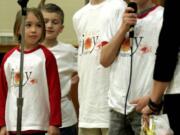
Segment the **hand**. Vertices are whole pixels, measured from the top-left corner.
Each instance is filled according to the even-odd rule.
[[[145,97],[141,97],[130,102],[130,104],[136,104],[135,108],[137,112],[141,112],[143,108],[147,105],[149,100],[149,96],[143,96]]]
[[[53,126],[49,126],[48,131],[48,135],[60,135],[60,129],[57,127]]]
[[[0,135],[9,135],[9,134],[5,126],[4,126],[0,128]]]
[[[147,104],[142,110],[141,113],[142,111],[143,115],[149,115],[153,113],[153,112],[149,107]]]
[[[77,73],[78,72],[74,72],[71,78],[71,85],[73,85],[79,82],[79,77]]]
[[[137,17],[136,13],[133,13],[134,9],[130,7],[127,7],[123,15],[122,27],[121,25],[121,27],[125,29],[127,30],[125,31],[128,31],[130,27],[130,26],[135,25],[137,21]]]
[[[142,124],[143,130],[149,129],[149,115],[145,114],[143,114],[142,117]]]
[[[141,111],[143,115],[142,116],[144,127],[147,127],[145,128],[149,127],[149,115],[153,113],[153,112],[149,107],[147,104],[142,110],[143,111]]]

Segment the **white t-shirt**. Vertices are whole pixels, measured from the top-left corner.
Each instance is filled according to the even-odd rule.
[[[104,41],[109,42],[113,36],[117,31],[120,25],[120,19],[124,11],[126,5],[124,1],[119,0],[115,0],[109,1],[109,0],[101,3],[97,5],[92,5],[89,3],[74,14],[73,19],[74,28],[76,32],[78,39],[79,44],[78,55],[78,73],[80,78],[79,87],[78,85],[79,91],[79,95],[78,95],[80,107],[79,114],[79,127],[90,128],[109,128],[109,112],[108,101],[109,79],[109,68],[105,68],[101,66],[99,61],[100,55],[101,45]]]
[[[163,18],[163,7],[158,6],[154,8],[147,14],[138,18],[137,23],[134,29],[133,50],[132,54],[133,58],[132,63],[132,79],[129,92],[127,104],[127,108],[126,112],[129,113],[134,109],[134,105],[130,105],[129,102],[135,99],[144,95],[146,95],[150,92],[152,85],[152,78],[155,60],[155,53],[157,48],[159,35],[161,29]],[[116,111],[121,113],[124,114],[125,102],[129,83],[130,77],[131,53],[130,44],[128,38],[126,38],[121,47],[121,49],[117,57],[111,67],[110,84],[109,99],[109,103],[110,107]]]
[[[77,118],[75,109],[71,99],[68,98],[69,93],[71,89],[71,79],[73,72],[77,72],[77,49],[72,45],[61,42],[59,42],[56,46],[49,48],[48,48],[54,55],[55,56],[58,67],[59,76],[60,80],[61,88],[61,102],[62,120],[62,127],[68,127],[73,125],[77,123]]]

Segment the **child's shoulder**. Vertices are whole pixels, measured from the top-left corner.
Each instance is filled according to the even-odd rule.
[[[117,10],[124,11],[127,6],[127,3],[123,0],[107,0],[107,4],[110,9],[112,10],[116,10],[117,12]]]
[[[87,11],[89,11],[90,5],[89,3],[87,4],[78,10],[77,10],[73,16],[73,20],[75,20],[81,18],[81,16],[86,14]]]
[[[19,45],[18,45],[14,47],[8,51],[5,55],[6,56],[7,55],[11,55],[14,51],[19,49]]]
[[[77,48],[73,45],[69,43],[59,42],[58,44],[58,48],[59,46],[61,50],[69,51],[72,52],[76,52],[77,50]]]
[[[18,49],[18,46],[17,46],[13,48],[7,52],[5,54],[3,57],[2,63],[3,62],[5,62],[15,51],[16,50]]]
[[[43,45],[39,45],[39,48],[42,49],[43,52],[46,57],[54,57],[53,53],[48,49],[44,46]]]

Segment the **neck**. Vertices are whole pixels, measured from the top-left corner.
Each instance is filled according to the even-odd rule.
[[[57,45],[58,41],[56,40],[45,40],[41,43],[45,46],[48,47],[52,47],[56,45]]]
[[[33,44],[35,45],[25,45],[24,47],[24,51],[29,51],[33,49],[38,47],[38,44]]]
[[[138,5],[138,15],[144,14],[145,13],[150,11],[148,10],[152,10],[150,9],[156,5],[150,1],[148,1],[144,3]]]
[[[105,0],[90,0],[90,2],[92,5],[96,5],[101,3]]]

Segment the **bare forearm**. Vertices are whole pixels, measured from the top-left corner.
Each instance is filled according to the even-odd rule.
[[[135,11],[134,10],[133,8],[127,7],[127,8],[124,13],[123,16],[122,20],[123,20],[120,28],[110,42],[102,48],[100,62],[104,67],[107,67],[111,65],[115,59],[117,55],[120,50],[121,44],[123,43],[125,36],[128,31],[130,27],[130,26],[135,24],[137,20],[137,15],[131,12]]]
[[[161,102],[162,96],[163,96],[166,89],[169,85],[169,82],[163,82],[154,80],[152,92],[150,97],[153,102],[157,103],[157,104]]]
[[[120,47],[124,39],[125,35],[127,31],[128,30],[122,29],[120,28],[119,30],[109,43],[107,45],[103,46],[101,53],[100,62],[104,67],[107,67],[111,65],[115,59],[120,49]]]

